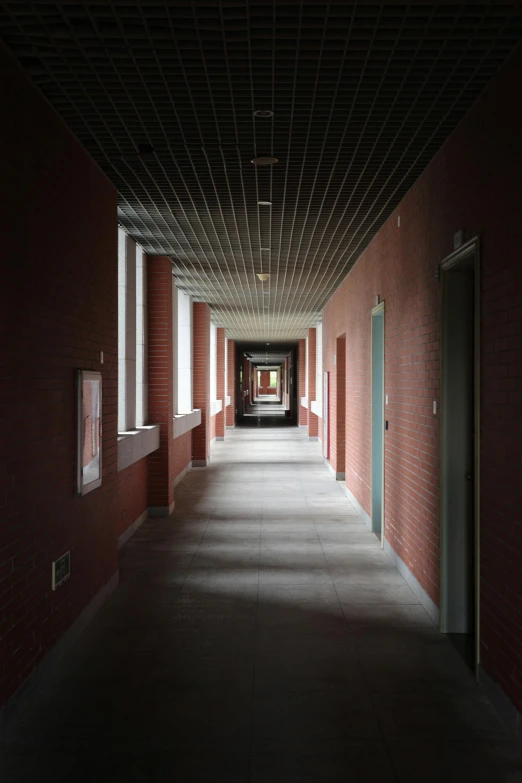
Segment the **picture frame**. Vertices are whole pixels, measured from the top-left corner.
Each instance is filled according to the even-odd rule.
[[[101,486],[102,482],[102,376],[100,372],[78,369],[77,374],[77,495],[82,496]]]

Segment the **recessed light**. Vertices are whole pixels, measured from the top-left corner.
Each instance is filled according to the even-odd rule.
[[[270,201],[266,201],[260,200],[262,201],[258,201],[258,205],[263,206],[272,206],[272,202]]]
[[[268,118],[273,116],[273,111],[269,110],[258,110],[254,111],[254,116],[260,118]]]
[[[272,165],[278,163],[278,158],[271,156],[259,156],[251,159],[251,163],[257,166],[261,166]]]

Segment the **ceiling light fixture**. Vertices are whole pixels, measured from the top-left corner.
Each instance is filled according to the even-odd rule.
[[[278,163],[278,158],[271,156],[259,156],[251,159],[251,163],[257,166],[261,166],[272,165]]]
[[[270,275],[267,273],[257,273],[257,277],[263,282],[264,282],[269,279]]]
[[[254,111],[254,116],[258,118],[269,118],[273,116],[273,111],[269,110],[258,110]]]
[[[271,250],[271,248],[269,247],[260,247],[261,251],[267,251],[267,252]]]
[[[258,205],[263,206],[272,206],[272,202],[270,201],[266,201],[260,200],[259,202],[258,200]]]

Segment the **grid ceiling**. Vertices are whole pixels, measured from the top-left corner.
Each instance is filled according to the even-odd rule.
[[[249,354],[254,365],[261,364],[279,365],[284,361],[285,357],[289,355],[292,350],[297,347],[297,343],[271,342],[268,344],[265,342],[238,342],[238,346],[241,352]]]
[[[120,223],[149,253],[171,255],[179,287],[212,307],[212,316],[233,338],[291,339],[303,337],[356,259],[522,37],[522,10],[519,3],[372,3],[242,0],[147,2],[104,0],[100,2],[0,2],[1,36],[45,95],[118,188]],[[249,161],[257,155],[276,155],[279,164],[255,168]],[[273,118],[256,118],[255,110],[273,110]],[[264,285],[256,276],[259,271],[271,274]],[[272,201],[272,206],[258,206],[260,200]]]

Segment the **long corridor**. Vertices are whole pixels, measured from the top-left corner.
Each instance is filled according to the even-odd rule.
[[[323,464],[319,446],[295,428],[284,429],[227,431],[226,442],[215,442],[210,467],[190,471],[176,490],[176,509],[170,518],[149,520],[123,548],[120,585],[66,657],[60,669],[18,717],[3,727],[0,781],[41,781],[64,776],[73,781],[150,781],[252,783],[352,782],[357,783],[454,783],[467,780],[479,783],[521,780],[521,754],[450,644],[439,631]]]

